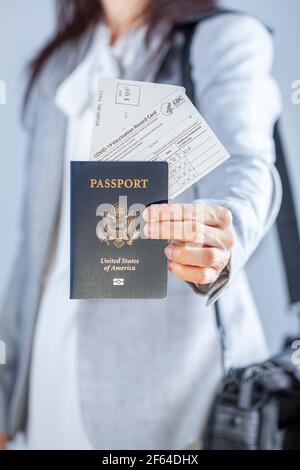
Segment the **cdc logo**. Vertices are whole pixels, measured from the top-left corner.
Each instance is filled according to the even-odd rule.
[[[173,105],[176,107],[178,107],[184,103],[185,101],[182,95],[179,96],[175,99],[173,101]]]

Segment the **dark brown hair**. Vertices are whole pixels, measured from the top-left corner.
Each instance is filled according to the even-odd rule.
[[[33,60],[30,65],[30,77],[28,87],[25,98],[25,104],[36,80],[50,56],[61,46],[67,42],[75,42],[89,29],[94,28],[99,21],[103,17],[103,13],[100,0],[56,0],[57,4],[57,29],[54,36]],[[162,21],[166,20],[174,23],[190,16],[196,15],[215,6],[216,0],[149,0],[146,8],[143,14],[143,19],[149,26],[149,31],[153,30]]]

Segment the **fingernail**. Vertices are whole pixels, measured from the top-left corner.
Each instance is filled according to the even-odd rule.
[[[147,223],[148,219],[148,208],[145,208],[142,215],[143,218]]]
[[[166,246],[164,250],[165,254],[168,258],[171,258],[173,249],[173,246],[169,244],[169,245]]]
[[[147,222],[144,226],[144,235],[148,238],[150,236],[150,232],[149,225]]]
[[[155,239],[159,237],[159,224],[155,223],[149,223],[149,222],[145,225],[147,232],[146,231],[145,234],[148,238],[153,238]]]

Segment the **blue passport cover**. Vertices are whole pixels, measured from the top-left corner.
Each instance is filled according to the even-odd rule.
[[[164,298],[167,294],[167,259],[164,252],[167,241],[153,240],[141,238],[144,222],[141,215],[144,206],[157,203],[166,203],[168,199],[168,164],[164,162],[107,162],[71,161],[71,209],[70,272],[70,299],[128,298],[145,299]]]

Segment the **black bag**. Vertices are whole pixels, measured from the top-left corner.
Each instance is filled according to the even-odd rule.
[[[218,302],[216,302],[215,315],[221,343],[224,376],[213,406],[204,442],[204,449],[235,450],[251,449],[255,450],[288,449],[300,449],[300,366],[299,361],[292,361],[292,341],[288,341],[285,348],[281,354],[263,363],[254,365],[244,368],[227,370],[228,361],[227,357],[228,347]],[[291,305],[300,301],[300,243],[296,215],[283,147],[281,142],[278,123],[274,130],[274,136],[277,160],[276,165],[283,183],[283,201],[277,221],[277,225],[287,276]],[[232,11],[216,9],[207,12],[200,17],[177,26],[185,35],[185,45],[182,56],[183,84],[190,99],[194,101],[194,93],[190,65],[190,47],[194,31],[199,22],[220,14],[230,13]]]
[[[260,364],[254,365],[244,368],[230,370],[223,380],[212,409],[204,444],[204,449],[219,450],[293,450],[300,449],[300,367],[291,363],[291,349],[290,345],[278,356]]]

